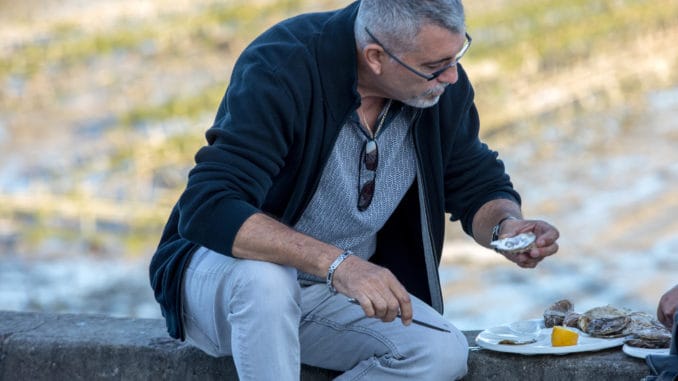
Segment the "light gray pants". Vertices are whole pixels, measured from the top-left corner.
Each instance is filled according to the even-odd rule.
[[[462,377],[467,371],[467,342],[463,334],[437,312],[420,300],[412,297],[415,318],[452,331],[447,333],[413,324],[404,327],[399,319],[389,323],[365,316],[360,306],[349,303],[347,297],[341,294],[331,294],[324,283],[300,288],[295,269],[266,262],[231,258],[201,247],[195,254],[186,271],[183,285],[184,321],[187,341],[210,355],[217,357],[232,355],[241,380],[282,380],[299,381],[301,363],[344,372],[337,380],[452,380]]]

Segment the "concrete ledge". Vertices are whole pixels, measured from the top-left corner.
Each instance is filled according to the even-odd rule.
[[[231,358],[213,358],[196,349],[169,338],[166,333],[163,321],[151,319],[130,319],[91,315],[32,313],[0,311],[0,380],[212,380],[238,380]],[[492,352],[476,348],[474,342],[477,331],[465,332],[471,348],[469,359],[469,373],[464,380],[638,380],[650,373],[643,360],[627,357],[619,348],[591,353],[573,354],[565,356],[524,356]],[[327,370],[304,366],[302,370],[302,380],[330,380],[339,374]]]

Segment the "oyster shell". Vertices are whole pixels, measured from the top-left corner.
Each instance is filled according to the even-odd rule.
[[[662,348],[669,348],[670,346],[672,337],[670,332],[666,329],[662,330],[647,328],[648,329],[638,330],[626,337],[624,343],[630,346],[634,347],[655,349]]]
[[[587,311],[580,316],[578,320],[578,325],[579,329],[588,334],[595,337],[603,337],[608,338],[625,336],[624,331],[631,321],[628,311],[616,308],[617,307],[609,306],[596,307]]]
[[[629,324],[624,331],[628,334],[631,334],[638,331],[649,329],[654,329],[663,330],[670,334],[670,331],[652,315],[644,312],[637,312],[630,312],[628,315],[631,320]]]
[[[568,313],[572,313],[574,309],[574,306],[572,302],[566,299],[563,299],[553,304],[546,309],[543,314],[544,318],[544,324],[546,328],[552,328],[553,326],[562,325],[565,317]]]
[[[634,312],[628,315],[631,320],[628,326],[625,328],[624,333],[628,335],[624,343],[634,347],[647,348],[669,348],[671,341],[671,332],[650,314],[642,312]]]
[[[511,254],[523,252],[528,250],[532,248],[534,244],[536,237],[534,233],[528,232],[529,233],[524,233],[511,237],[501,239],[491,242],[490,245],[497,250],[507,254]]]
[[[581,316],[581,314],[573,311],[570,311],[566,313],[562,323],[562,325],[569,327],[576,328],[578,328],[578,321]]]
[[[671,347],[672,333],[652,315],[647,313],[618,308],[609,305],[593,308],[581,314],[575,312],[573,303],[565,298],[549,306],[544,312],[544,327],[549,328],[560,325],[577,328],[593,337],[609,338],[624,337],[624,343],[634,347],[655,349],[662,348],[667,348]]]

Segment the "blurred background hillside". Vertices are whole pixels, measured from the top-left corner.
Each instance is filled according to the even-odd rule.
[[[160,317],[147,282],[147,265],[168,213],[185,185],[186,176],[226,87],[235,58],[251,39],[275,22],[299,12],[336,9],[349,1],[273,0],[103,0],[95,2],[76,0],[0,1],[0,309],[101,313],[119,316]],[[450,225],[441,275],[446,297],[446,315],[464,330],[512,320],[539,316],[547,304],[568,296],[578,310],[607,303],[653,312],[660,294],[678,281],[678,84],[678,2],[671,0],[467,0],[468,29],[475,41],[463,64],[475,86],[484,140],[499,151],[524,199],[525,216],[548,219],[561,230],[561,252],[534,270],[521,270],[491,252],[473,245],[455,223]]]

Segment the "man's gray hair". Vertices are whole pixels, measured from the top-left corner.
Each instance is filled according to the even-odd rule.
[[[446,29],[452,32],[461,34],[466,32],[464,9],[461,0],[362,0],[355,24],[355,36],[359,47],[361,48],[370,43],[374,42],[365,31],[366,26],[383,43],[395,52],[410,50],[414,39],[425,24],[432,24]]]

